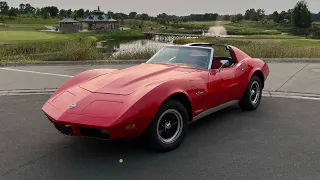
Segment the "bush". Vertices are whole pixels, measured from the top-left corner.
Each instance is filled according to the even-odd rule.
[[[0,60],[87,60],[100,59],[102,58],[99,52],[96,47],[96,43],[95,37],[89,37],[91,38],[82,39],[67,41],[56,42],[36,43],[24,43],[18,44],[0,45]]]
[[[98,38],[93,36],[89,36],[86,40],[90,45],[95,47],[96,45],[97,47]]]
[[[184,44],[194,42],[208,42],[220,44],[229,44],[237,47],[245,52],[249,55],[253,57],[262,58],[316,58],[320,57],[320,50],[319,52],[320,45],[320,41],[298,40],[275,40],[257,39],[247,40],[230,38],[197,38],[195,39],[178,39],[173,42],[176,44]]]
[[[102,57],[96,47],[89,41],[85,41],[81,42],[69,43],[67,47],[56,55],[49,56],[49,58],[44,60],[58,61],[71,60],[91,60],[102,59]]]

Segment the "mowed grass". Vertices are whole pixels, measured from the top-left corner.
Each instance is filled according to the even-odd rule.
[[[52,24],[1,24],[0,22],[0,31],[9,31],[13,30],[26,31],[34,31],[38,29],[39,30],[46,30],[48,29],[44,26],[52,26],[56,27],[58,25]]]
[[[38,41],[36,42],[43,41],[50,41],[65,40],[70,38],[71,37],[67,35],[50,32],[32,31],[0,31],[0,43],[6,43],[25,42],[31,42]]]
[[[178,39],[173,42],[176,44],[184,44],[194,42],[207,42],[221,44],[228,44],[237,47],[245,52],[249,55],[253,57],[260,58],[320,58],[320,40],[298,39],[250,39],[228,38],[190,38],[188,39]]]

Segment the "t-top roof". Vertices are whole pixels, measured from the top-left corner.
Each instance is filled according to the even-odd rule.
[[[58,22],[61,23],[79,23],[79,21],[77,21],[71,18],[66,18]]]

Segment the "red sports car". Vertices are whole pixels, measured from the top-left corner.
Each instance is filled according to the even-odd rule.
[[[175,149],[183,142],[188,128],[188,124],[224,108],[237,104],[245,110],[255,110],[260,104],[262,91],[269,72],[268,65],[259,59],[253,58],[237,48],[229,45],[218,45],[207,43],[192,43],[184,45],[166,45],[145,63],[123,69],[96,69],[83,72],[70,79],[55,92],[44,105],[42,109],[48,118],[60,132],[69,135],[106,140],[110,140],[142,136],[151,147],[161,151],[169,151]]]

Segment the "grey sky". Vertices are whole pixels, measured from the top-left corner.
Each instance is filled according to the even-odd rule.
[[[194,13],[199,13],[214,12],[222,14],[244,13],[247,8],[262,8],[266,10],[266,13],[271,13],[276,10],[280,11],[289,9],[294,7],[294,6],[298,0],[224,0],[226,1],[218,0],[6,0],[9,4],[9,6],[17,6],[22,3],[29,3],[35,7],[42,7],[51,5],[66,9],[77,9],[81,8],[93,10],[99,5],[101,10],[106,11],[110,10],[114,12],[121,12],[128,13],[132,11],[140,13],[147,13],[150,15],[156,15],[163,12],[170,14],[181,15],[188,15]],[[320,10],[320,0],[306,0],[312,13],[318,13]]]

